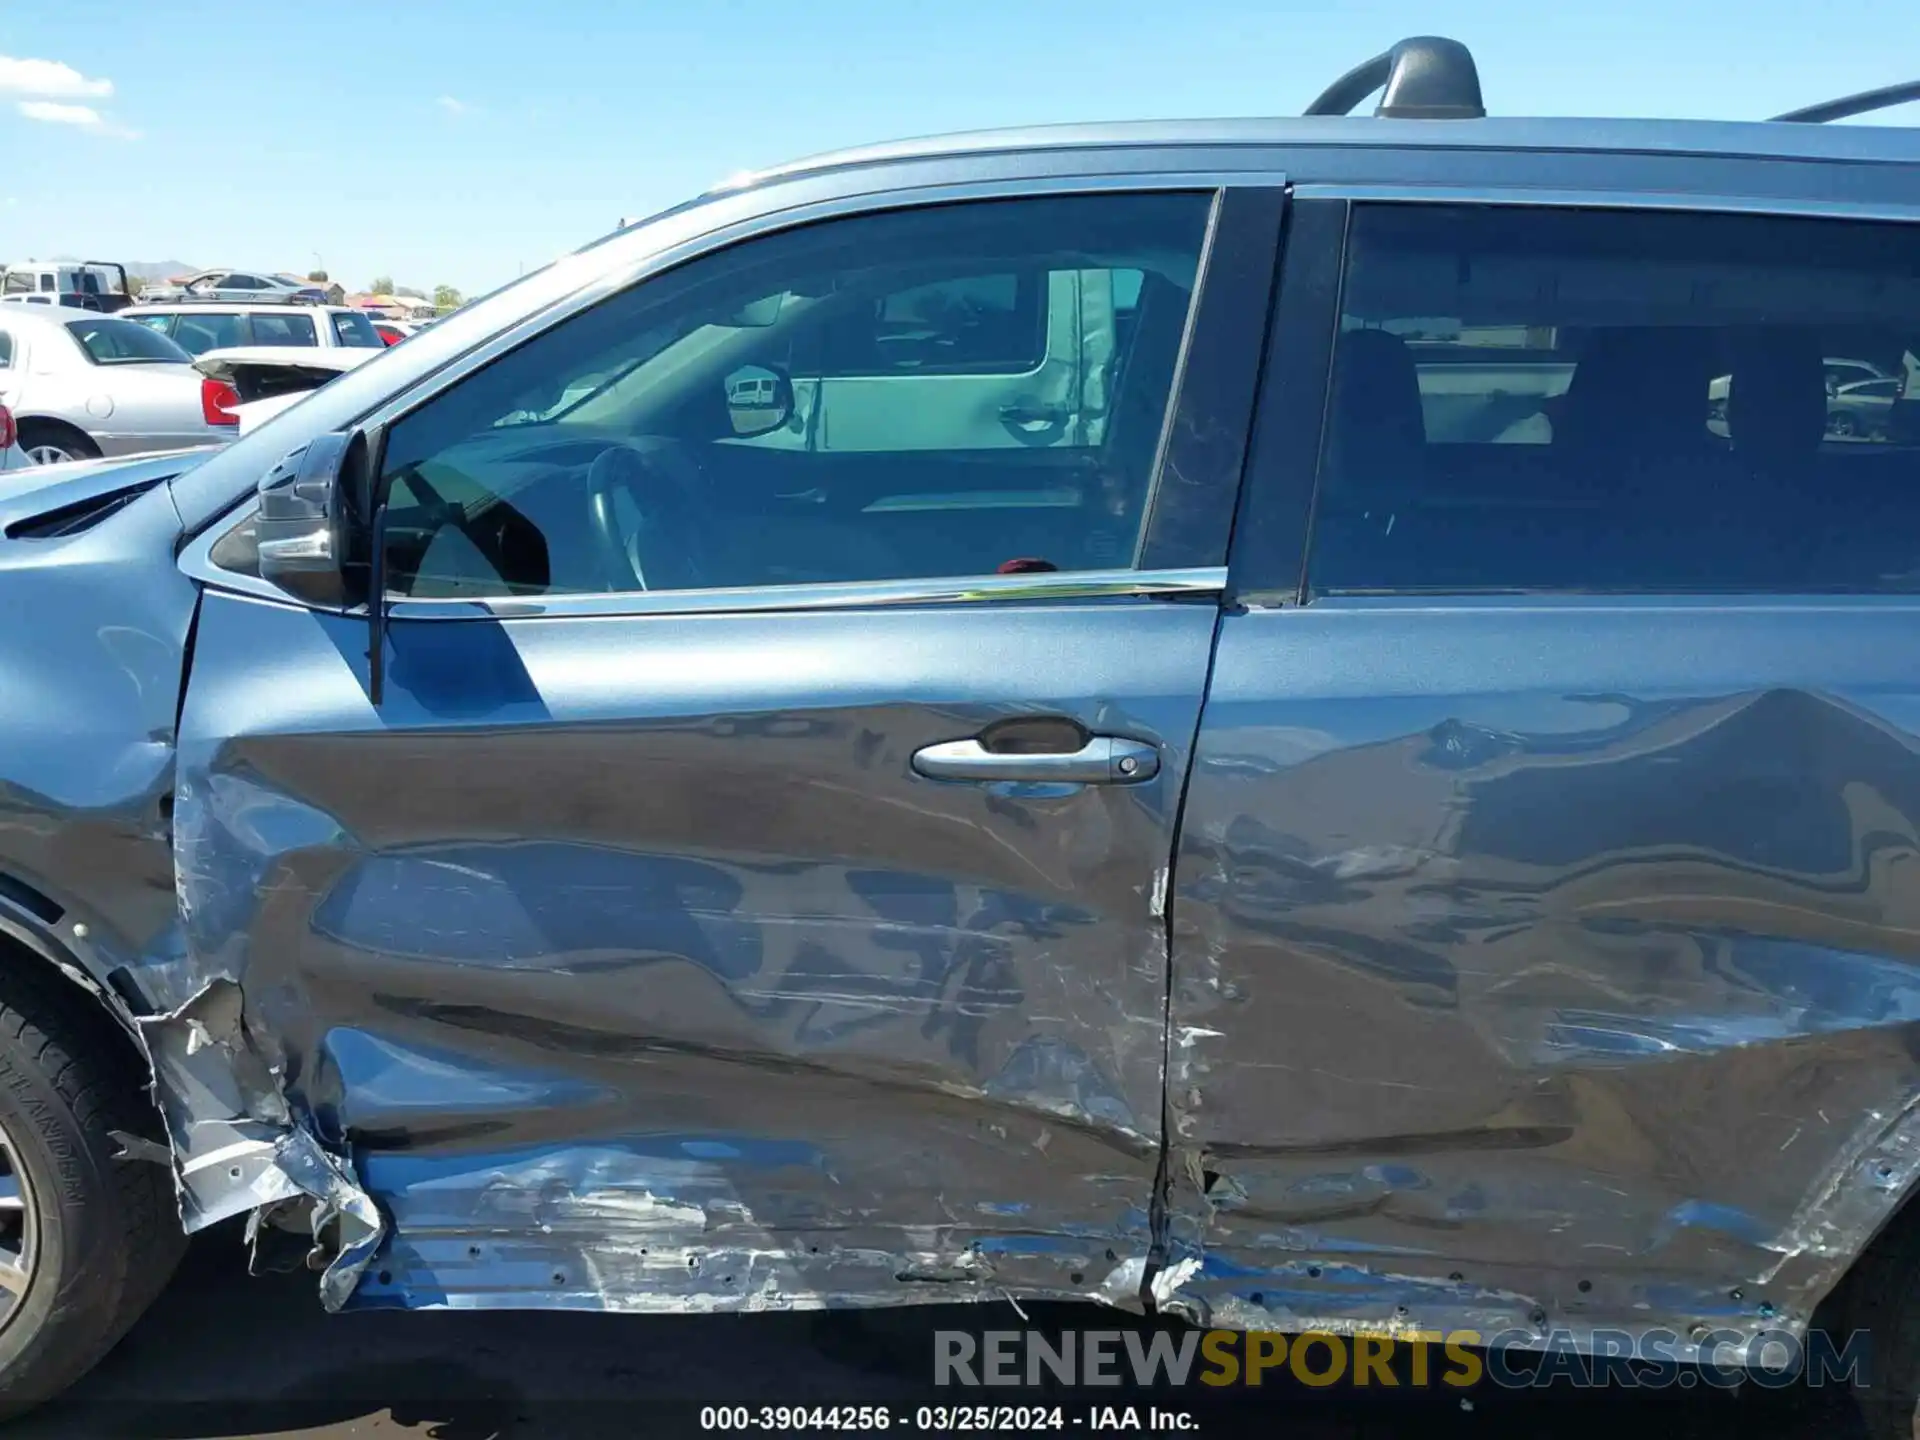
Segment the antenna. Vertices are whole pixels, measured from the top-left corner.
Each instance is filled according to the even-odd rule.
[[[1346,115],[1372,91],[1385,91],[1374,113],[1381,118],[1443,119],[1481,118],[1485,116],[1477,68],[1469,50],[1460,42],[1441,37],[1409,37],[1340,77],[1305,110],[1305,116]]]
[[[1888,108],[1920,99],[1920,81],[1908,81],[1804,107],[1772,117],[1775,122],[1823,123]]]

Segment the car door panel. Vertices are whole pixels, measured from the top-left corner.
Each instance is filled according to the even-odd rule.
[[[1599,1352],[1625,1331],[1674,1337],[1797,1335],[1917,1177],[1915,814],[1920,808],[1920,642],[1915,642],[1910,498],[1920,447],[1898,436],[1869,448],[1824,436],[1823,328],[1869,355],[1911,353],[1920,318],[1883,305],[1881,275],[1907,273],[1910,233],[1829,220],[1357,205],[1326,236],[1351,262],[1283,278],[1281,307],[1306,306],[1263,410],[1201,729],[1175,863],[1169,1073],[1171,1255],[1193,1261],[1184,1300],[1227,1324],[1467,1331],[1529,1345],[1563,1332]],[[1500,442],[1434,438],[1472,358],[1508,353],[1508,367],[1559,366],[1565,401]],[[1489,378],[1477,401],[1504,407],[1517,391]]]
[[[1086,199],[987,216],[1018,247],[1044,222],[1180,211],[1187,243],[1214,247],[1190,333],[1165,312],[1124,407],[1130,465],[1168,427],[1169,531],[1136,509],[1161,569],[1133,571],[1127,547],[1101,573],[942,577],[927,555],[880,588],[828,571],[797,584],[764,566],[746,590],[608,593],[568,551],[589,507],[582,481],[610,443],[594,425],[524,421],[523,379],[507,370],[446,391],[387,433],[394,522],[407,531],[374,687],[365,619],[212,590],[203,602],[182,718],[175,838],[187,953],[199,972],[230,975],[290,1113],[349,1168],[390,1233],[358,1242],[322,1288],[364,1304],[688,1309],[1093,1293],[1135,1304],[1155,1241],[1164,1101],[1167,870],[1211,652],[1251,389],[1174,392],[1178,349],[1204,374],[1223,351],[1256,366],[1284,200],[1268,190],[1112,206]],[[784,533],[797,555],[825,531],[778,518],[801,505],[867,528],[884,465],[912,467],[914,497],[947,492],[939,456],[857,456],[837,481],[806,478],[819,456],[758,451],[713,443],[724,529]],[[609,370],[597,336],[629,334],[611,307],[514,353],[544,397]],[[465,516],[498,514],[539,538],[543,593],[500,594],[513,561],[459,550]],[[887,263],[864,237],[926,231],[917,214],[792,243],[860,266]],[[712,504],[695,469],[672,471],[683,504]],[[971,740],[991,748],[991,773],[949,762]],[[716,408],[738,357],[711,351]],[[728,315],[740,302],[723,291],[688,290]]]
[[[1307,1316],[1491,1329],[1532,1327],[1534,1310],[1672,1325],[1710,1314],[1751,1327],[1775,1313],[1802,1322],[1843,1262],[1801,1250],[1810,1204],[1888,1161],[1889,1098],[1912,1087],[1912,901],[1900,856],[1920,800],[1919,692],[1885,677],[1920,672],[1911,607],[1683,608],[1649,604],[1593,613],[1496,603],[1442,609],[1321,601],[1303,610],[1250,610],[1224,619],[1177,864],[1172,1119],[1182,1178],[1178,1224],[1220,1267],[1202,1287],[1228,1313],[1251,1298]]]
[[[717,1305],[848,1294],[872,1301],[930,1299],[923,1281],[1086,1292],[1144,1251],[1160,1127],[1166,941],[1159,894],[1213,633],[1214,606],[1157,599],[825,614],[394,623],[385,702],[374,711],[364,690],[364,623],[214,593],[204,602],[182,728],[178,831],[189,946],[199,956],[244,956],[248,1002],[284,1050],[291,1097],[336,1141],[350,1138],[362,1180],[391,1216],[397,1238],[361,1291],[366,1303],[671,1305],[695,1291]],[[1057,715],[1156,747],[1162,769],[1138,785],[942,783],[913,773],[912,752],[1026,714]]]

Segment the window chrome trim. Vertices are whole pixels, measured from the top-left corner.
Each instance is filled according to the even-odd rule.
[[[1337,199],[1360,203],[1377,202],[1710,212],[1812,218],[1905,221],[1920,221],[1920,205],[1826,200],[1804,197],[1779,197],[1693,193],[1667,190],[1649,191],[1513,186],[1481,186],[1312,182],[1293,186],[1295,199]]]
[[[633,617],[812,611],[1005,602],[1217,596],[1225,591],[1226,568],[1217,567],[1185,570],[1051,572],[882,581],[547,596],[503,596],[466,599],[417,599],[389,596],[387,608],[388,621],[427,620],[447,621],[585,617]]]

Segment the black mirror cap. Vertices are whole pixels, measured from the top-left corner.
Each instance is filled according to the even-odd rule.
[[[325,433],[278,462],[259,483],[256,540],[260,577],[300,600],[318,605],[341,608],[358,600],[347,576],[359,537],[360,497],[367,467],[368,441],[364,431]]]

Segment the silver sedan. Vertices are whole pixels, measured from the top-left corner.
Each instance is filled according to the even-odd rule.
[[[37,463],[178,449],[230,438],[231,429],[217,429],[203,398],[201,377],[184,349],[147,327],[92,311],[60,307],[37,308],[0,306],[0,400],[15,416],[20,447]]]

